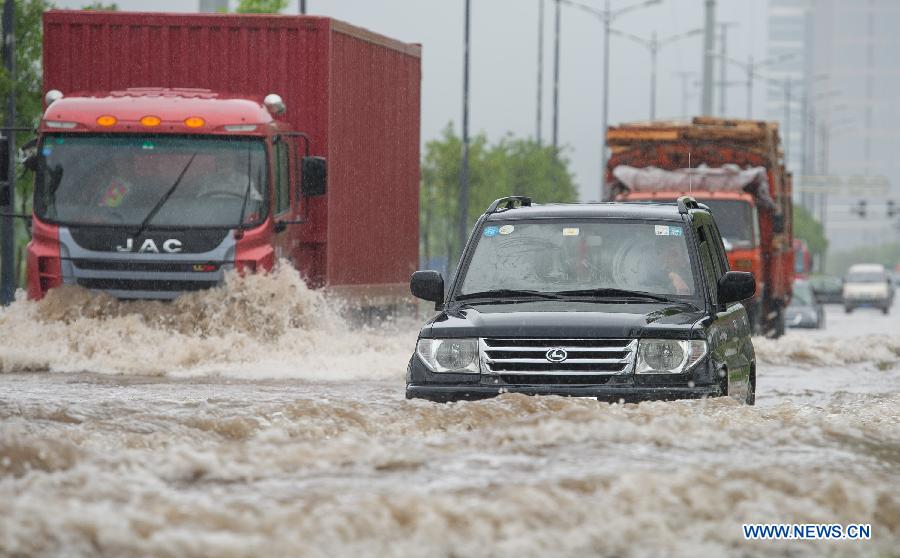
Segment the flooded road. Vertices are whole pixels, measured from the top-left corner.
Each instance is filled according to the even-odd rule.
[[[888,317],[865,309],[846,316],[839,307],[828,307],[828,330],[790,333],[778,341],[757,340],[759,387],[755,409],[727,399],[612,405],[586,400],[508,394],[489,401],[438,404],[403,399],[403,373],[415,340],[415,323],[348,333],[326,303],[288,274],[195,296],[175,305],[130,306],[73,292],[38,304],[17,303],[0,317],[0,556],[374,556],[531,556],[898,555],[900,530],[900,304]],[[742,523],[871,523],[871,541],[744,541]]]

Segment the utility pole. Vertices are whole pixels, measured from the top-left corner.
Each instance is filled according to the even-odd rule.
[[[726,116],[727,110],[727,105],[726,101],[728,84],[727,81],[727,39],[728,27],[738,26],[737,22],[720,22],[718,24],[720,31],[720,45],[719,90],[719,107],[718,111],[720,116]]]
[[[15,241],[15,231],[13,214],[15,210],[15,154],[16,150],[15,137],[15,88],[16,80],[14,18],[15,5],[13,0],[5,0],[2,16],[3,37],[2,54],[4,64],[11,86],[7,99],[5,126],[5,134],[7,145],[7,181],[0,186],[0,213],[4,214],[0,223],[0,304],[7,305],[13,302],[16,284]]]
[[[558,145],[559,100],[560,51],[561,4],[560,0],[556,0],[554,50],[554,74],[553,97],[552,143],[555,155],[557,153]]]
[[[752,54],[748,58],[748,62],[746,67],[747,71],[747,119],[752,119],[753,107],[753,91],[754,67],[754,62]]]
[[[304,15],[307,14],[307,1],[305,0],[299,0],[299,6],[300,14]]]
[[[689,91],[690,79],[695,75],[694,72],[680,71],[675,73],[681,80],[682,101],[681,104],[681,118],[688,118],[689,114],[688,102],[689,96]]]
[[[464,29],[464,58],[463,81],[463,108],[462,131],[462,161],[460,179],[459,216],[458,230],[460,258],[466,242],[468,234],[469,175],[469,137],[468,133],[469,115],[469,68],[470,46],[470,0],[465,0]]]
[[[542,143],[542,102],[543,68],[543,54],[544,8],[545,0],[538,0],[539,9],[538,16],[538,32],[537,77],[536,125],[536,141],[539,147]]]
[[[602,95],[603,103],[602,111],[601,146],[600,185],[599,192],[599,198],[601,201],[605,199],[606,192],[607,150],[608,115],[609,103],[609,46],[611,11],[610,0],[606,0],[603,19],[604,25],[603,66],[603,91]]]
[[[702,81],[703,85],[701,103],[701,113],[706,116],[713,115],[713,70],[715,23],[715,16],[716,0],[705,0],[705,7],[704,48],[703,57],[703,72]]]

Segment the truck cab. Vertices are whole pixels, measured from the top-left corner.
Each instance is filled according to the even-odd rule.
[[[251,271],[271,269],[278,257],[303,258],[302,250],[290,254],[290,248],[304,232],[298,229],[279,234],[303,222],[312,198],[325,193],[325,159],[309,156],[309,144],[304,134],[278,118],[286,108],[277,93],[262,99],[224,98],[211,91],[198,89],[136,88],[102,94],[67,97],[57,90],[46,93],[48,106],[39,127],[36,152],[28,164],[35,172],[33,237],[27,248],[29,298],[40,299],[52,287],[67,284],[103,291],[119,298],[172,299],[182,293],[219,285],[228,270]]]

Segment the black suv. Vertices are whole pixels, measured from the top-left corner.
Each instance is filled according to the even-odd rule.
[[[436,271],[417,271],[410,279],[413,295],[432,302],[440,312],[422,327],[407,373],[406,397],[441,401],[488,397],[507,392],[594,397],[608,401],[693,398],[728,395],[753,405],[755,399],[756,365],[747,313],[740,301],[753,297],[756,285],[751,273],[730,271],[718,228],[708,208],[685,195],[674,203],[617,203],[533,205],[528,197],[516,196],[496,200],[478,220],[445,296],[444,278]]]

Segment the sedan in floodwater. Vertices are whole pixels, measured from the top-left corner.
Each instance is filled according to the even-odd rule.
[[[785,312],[785,322],[788,327],[823,329],[825,325],[825,313],[823,307],[809,281],[803,280],[796,280],[793,285],[793,293],[791,301]]]

